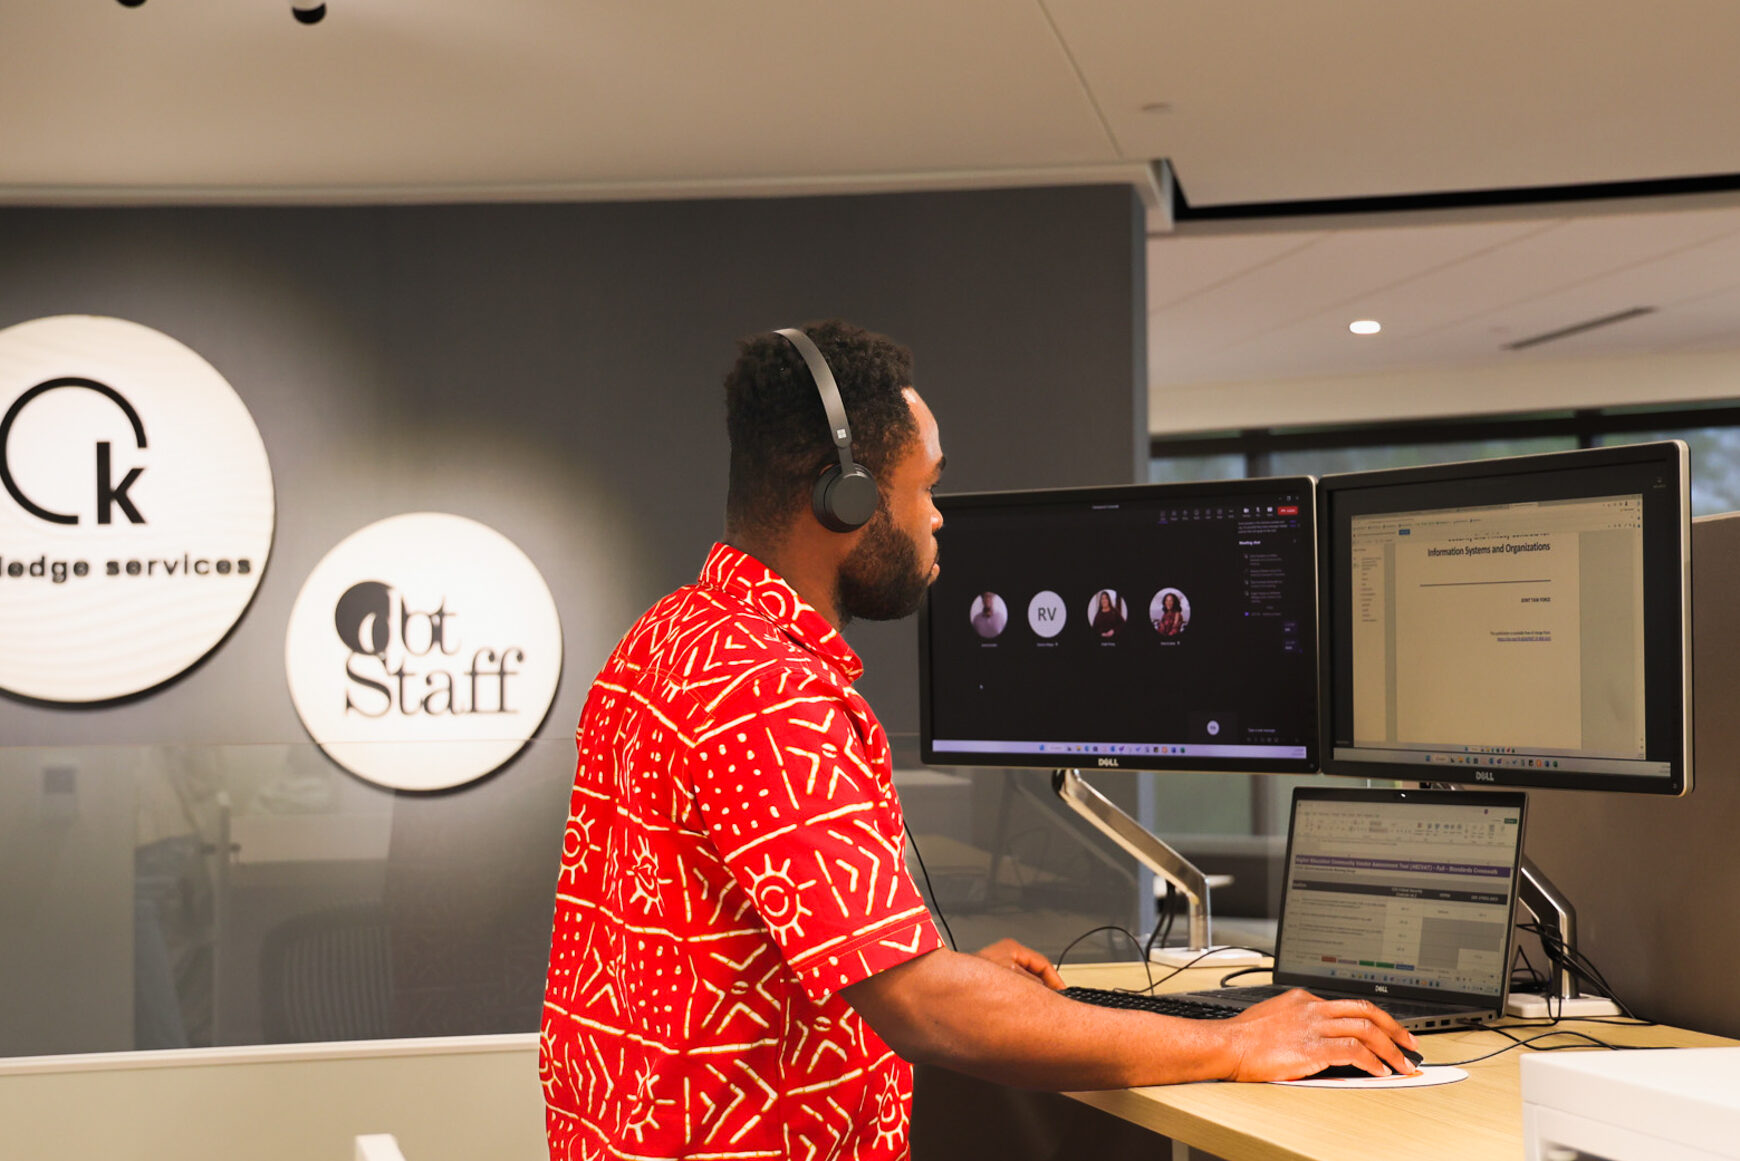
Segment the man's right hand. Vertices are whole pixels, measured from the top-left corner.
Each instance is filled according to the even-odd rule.
[[[1222,1025],[1232,1036],[1233,1067],[1228,1079],[1243,1081],[1288,1080],[1308,1076],[1333,1065],[1354,1065],[1378,1076],[1415,1071],[1397,1044],[1417,1050],[1417,1039],[1380,1008],[1364,1000],[1325,1000],[1297,988],[1252,1007]]]
[[[1185,1019],[1081,1003],[1036,983],[1033,966],[1022,964],[1012,943],[989,947],[989,958],[939,948],[844,988],[841,994],[883,1041],[907,1061],[937,1065],[1007,1085],[1055,1091],[1106,1089],[1217,1079],[1258,1080],[1298,1079],[1336,1064],[1353,1064],[1387,1076],[1385,1063],[1404,1073],[1412,1070],[1394,1041],[1413,1047],[1415,1040],[1390,1017],[1365,1001],[1323,1000],[1295,990],[1225,1020]]]

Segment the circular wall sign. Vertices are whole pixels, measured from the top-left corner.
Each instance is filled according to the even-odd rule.
[[[84,704],[117,700],[155,688],[188,670],[220,644],[250,605],[273,542],[275,503],[270,466],[258,431],[244,404],[221,374],[191,349],[161,332],[120,318],[56,315],[0,329],[0,643],[0,690],[46,702]]]
[[[555,604],[541,574],[521,550],[498,532],[467,518],[435,512],[394,516],[360,529],[331,550],[312,571],[293,606],[286,638],[287,679],[294,706],[311,736],[333,760],[366,780],[395,789],[434,790],[458,786],[491,773],[512,758],[537,731],[552,704],[562,669],[562,638]]]

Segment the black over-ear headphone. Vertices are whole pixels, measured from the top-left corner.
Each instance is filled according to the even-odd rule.
[[[834,378],[820,351],[807,335],[794,327],[774,331],[787,340],[803,358],[821,397],[828,419],[831,438],[839,454],[839,466],[830,465],[817,481],[812,494],[812,508],[817,519],[826,527],[836,532],[851,532],[865,525],[876,512],[879,500],[876,482],[870,472],[855,461],[852,455],[850,430],[843,402]]]

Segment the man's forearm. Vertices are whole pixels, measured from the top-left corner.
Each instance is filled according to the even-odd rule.
[[[938,950],[845,990],[846,997],[896,1053],[913,1062],[938,1065],[1000,1083],[1046,1090],[1089,1090],[1218,1078],[1232,1075],[1236,1064],[1236,1030],[1216,1021],[1181,1020],[1135,1011],[1105,1009],[1065,999],[1031,977],[970,955]]]

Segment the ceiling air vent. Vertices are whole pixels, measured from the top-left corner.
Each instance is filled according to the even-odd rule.
[[[1595,318],[1505,344],[1505,349],[1514,351],[1533,347],[1656,312],[1656,307],[1635,307],[1620,312]]]

